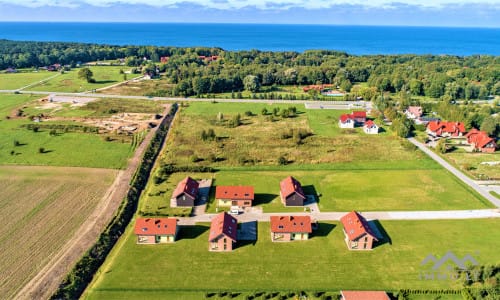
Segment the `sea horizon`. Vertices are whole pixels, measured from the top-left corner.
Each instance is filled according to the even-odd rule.
[[[345,52],[351,55],[388,55],[392,54],[447,55],[469,56],[474,55],[500,55],[500,28],[490,27],[466,27],[363,25],[315,24],[275,24],[253,23],[216,23],[140,22],[28,22],[22,21],[16,22],[0,22],[0,39],[20,41],[34,41],[75,42],[129,46],[217,47],[227,50],[291,51],[302,52],[308,50],[331,50]]]

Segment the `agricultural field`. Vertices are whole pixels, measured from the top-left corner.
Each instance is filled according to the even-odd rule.
[[[105,87],[124,81],[124,74],[120,74],[120,70],[127,71],[127,67],[119,66],[90,66],[89,68],[92,72],[96,83],[89,83],[85,80],[78,77],[79,68],[75,68],[65,72],[54,78],[38,85],[31,86],[27,91],[43,91],[66,92],[82,92]],[[131,79],[140,75],[127,74],[127,78]]]
[[[175,162],[180,165],[207,165],[224,168],[238,166],[262,166],[277,165],[279,157],[283,156],[290,164],[311,164],[363,162],[412,161],[417,165],[423,160],[427,159],[424,154],[416,151],[412,148],[407,149],[406,145],[389,133],[373,136],[364,134],[360,127],[353,130],[340,130],[337,124],[338,116],[346,111],[337,111],[305,110],[303,104],[295,105],[297,111],[295,117],[285,118],[278,116],[272,116],[273,109],[278,107],[281,111],[293,106],[261,103],[241,103],[237,104],[221,103],[191,103],[189,107],[181,108],[179,116],[167,144],[167,149],[162,158],[165,163]],[[216,139],[202,141],[202,131],[214,130]],[[241,125],[236,127],[228,126],[239,113],[241,117]],[[263,108],[269,112],[266,116],[262,115]],[[245,112],[252,113],[251,117]]]
[[[158,80],[138,80],[130,81],[126,83],[100,91],[99,93],[115,95],[145,96],[171,96],[166,92],[171,90],[175,85],[167,83],[165,80]]]
[[[120,169],[126,167],[127,159],[133,152],[142,139],[150,121],[155,122],[155,114],[163,112],[163,105],[159,103],[134,100],[103,99],[90,102],[83,106],[73,106],[67,103],[43,103],[33,97],[24,95],[0,95],[0,128],[3,132],[0,136],[0,164],[35,165],[71,166]],[[114,127],[128,124],[145,127],[132,134],[123,134],[113,131],[102,132],[98,134],[91,130],[97,126]],[[29,117],[44,114],[44,121],[39,123],[32,122]],[[16,116],[18,110],[22,110],[22,116]],[[46,104],[50,104],[51,108],[47,109]]]
[[[0,293],[4,299],[12,299],[17,291],[25,284],[59,251],[94,209],[96,204],[100,201],[116,176],[117,171],[113,170],[82,168],[69,168],[22,166],[0,166],[0,180],[2,188],[0,190],[0,216],[3,221],[3,225],[0,230],[0,274]]]
[[[0,73],[0,90],[13,90],[22,88],[31,84],[34,84],[40,81],[45,80],[53,76],[57,75],[57,73],[45,71],[39,71],[35,72],[31,71],[27,72],[9,73]]]
[[[84,299],[165,298],[199,294],[195,299],[203,299],[206,291],[228,291],[241,293],[238,299],[244,299],[246,294],[255,292],[326,291],[332,293],[342,289],[359,289],[361,281],[364,289],[395,291],[401,288],[418,289],[445,289],[460,288],[460,283],[454,280],[425,280],[421,278],[421,272],[427,272],[430,267],[421,266],[422,261],[429,253],[441,257],[448,251],[452,251],[460,258],[470,253],[481,264],[492,264],[500,262],[500,231],[491,231],[485,236],[485,229],[499,227],[500,219],[483,219],[478,220],[404,221],[379,221],[380,227],[387,233],[385,242],[369,252],[354,252],[347,250],[341,226],[338,222],[322,223],[309,241],[286,243],[272,243],[269,234],[269,223],[264,222],[258,223],[258,240],[254,242],[243,242],[231,253],[215,253],[207,251],[209,224],[200,224],[190,227],[183,227],[180,232],[180,238],[176,243],[150,246],[137,245],[133,229],[133,222],[99,271],[95,279],[84,295]]]

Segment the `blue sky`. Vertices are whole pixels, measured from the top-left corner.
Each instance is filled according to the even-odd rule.
[[[0,0],[0,21],[50,21],[59,22],[63,21],[102,22],[179,22],[236,23],[279,23],[361,25],[388,25],[433,26],[487,27],[500,28],[500,0],[465,0],[461,1],[439,0],[288,0],[281,1],[271,0],[109,0],[102,1],[94,0],[22,0],[12,1]]]

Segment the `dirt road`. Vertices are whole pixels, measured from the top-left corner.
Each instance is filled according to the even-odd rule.
[[[158,127],[151,130],[130,159],[127,169],[120,171],[115,180],[95,209],[74,235],[65,245],[34,278],[29,281],[27,285],[20,290],[14,299],[47,299],[53,294],[64,277],[71,269],[84,253],[88,249],[92,246],[102,231],[112,218],[129,189],[129,184],[133,176],[141,161],[143,155]],[[170,106],[167,106],[163,114],[164,119],[170,110]]]

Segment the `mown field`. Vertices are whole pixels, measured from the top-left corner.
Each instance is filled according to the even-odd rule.
[[[387,242],[368,252],[348,252],[343,239],[342,227],[339,223],[320,223],[320,228],[309,241],[289,243],[274,243],[270,240],[268,223],[258,223],[258,241],[254,243],[242,243],[233,253],[212,253],[206,250],[210,224],[199,224],[195,227],[183,227],[180,232],[180,240],[173,244],[146,246],[137,244],[130,224],[125,236],[115,248],[84,296],[85,299],[167,298],[172,297],[180,298],[184,293],[193,299],[203,299],[206,291],[228,291],[241,292],[241,300],[248,292],[265,291],[335,291],[346,289],[386,290],[390,291],[402,288],[419,289],[437,289],[460,288],[460,283],[452,280],[422,280],[420,274],[429,270],[430,266],[421,266],[421,262],[429,253],[441,257],[448,251],[452,251],[460,258],[470,253],[481,264],[492,264],[500,262],[500,231],[491,231],[487,229],[497,227],[500,223],[498,219],[478,220],[404,221],[380,221],[381,225],[389,238]]]
[[[3,225],[0,229],[0,257],[0,293],[2,298],[12,299],[17,291],[33,277],[62,247],[94,209],[114,179],[117,171],[101,169],[41,167],[0,166],[0,216],[3,221]]]
[[[54,72],[42,71],[37,72],[30,72],[8,73],[0,73],[0,90],[13,90],[21,88],[38,82],[45,79],[58,74]]]
[[[418,165],[418,160],[424,158],[424,154],[405,148],[405,144],[388,132],[378,136],[365,135],[360,128],[353,130],[340,130],[337,124],[338,116],[346,111],[331,110],[327,111],[305,110],[303,105],[296,105],[297,113],[293,118],[274,117],[260,114],[264,108],[270,113],[277,107],[281,110],[286,109],[294,105],[282,105],[261,103],[191,103],[189,107],[182,108],[167,144],[167,149],[162,158],[165,163],[175,162],[180,165],[192,164],[197,165],[211,165],[216,167],[277,165],[280,156],[284,156],[289,163],[300,164],[338,163],[383,161],[413,161]],[[201,139],[201,132],[213,129],[218,138],[213,141]],[[240,113],[242,125],[232,128],[225,125]],[[296,136],[299,131],[313,135],[305,137],[298,141]],[[244,112],[251,112],[253,116],[247,116]],[[221,114],[224,121],[218,121]],[[291,136],[284,139],[284,135]]]
[[[35,85],[27,89],[29,91],[43,91],[66,92],[82,92],[109,86],[124,81],[124,75],[120,74],[120,70],[127,71],[128,67],[118,66],[90,66],[89,68],[93,74],[93,78],[97,81],[94,83],[88,83],[86,80],[78,78],[78,73],[81,68],[76,68],[66,71],[62,74],[41,84]],[[140,75],[127,74],[127,79],[131,79]]]
[[[495,153],[468,153],[462,150],[456,150],[442,155],[445,159],[463,172],[475,179],[482,180],[494,179],[495,180],[500,180],[500,165],[493,165],[481,164],[487,162],[500,162],[500,151],[496,151]]]

